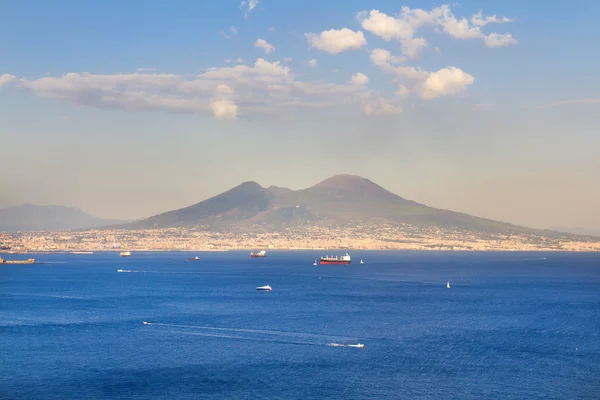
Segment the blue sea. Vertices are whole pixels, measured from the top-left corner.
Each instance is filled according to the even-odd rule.
[[[126,259],[115,253],[35,255],[38,265],[5,265],[0,267],[0,399],[512,399],[600,399],[600,254],[572,253],[354,252],[351,266],[312,266],[320,252],[269,252],[266,259],[249,259],[247,252],[199,253],[134,253]],[[255,287],[269,284],[273,292],[256,292]],[[197,254],[201,261],[186,261]],[[347,346],[362,343],[364,348]]]

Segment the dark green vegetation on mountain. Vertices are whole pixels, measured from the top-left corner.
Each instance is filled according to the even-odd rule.
[[[421,227],[434,227],[488,233],[525,233],[549,235],[553,232],[531,229],[450,211],[429,207],[401,197],[364,178],[347,175],[339,175],[328,179],[310,188],[294,191],[289,189],[276,187],[263,188],[255,182],[246,182],[228,191],[192,206],[154,216],[145,220],[121,226],[125,229],[143,229],[177,227],[199,227],[221,231],[273,231],[295,226],[342,226],[346,224],[366,224],[370,223],[395,225],[406,224]]]

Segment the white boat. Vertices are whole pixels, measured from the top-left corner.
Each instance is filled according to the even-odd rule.
[[[363,260],[361,258],[360,263],[360,264],[364,264]]]
[[[449,289],[451,287],[449,282],[448,280],[446,287]]]
[[[348,347],[363,348],[364,346],[364,344],[359,343],[357,344],[350,344],[346,346]]]
[[[120,256],[123,257],[127,257],[131,256],[131,253],[128,251],[124,251],[120,253]]]
[[[256,287],[256,290],[263,291],[270,291],[273,289],[268,285],[264,285],[266,286],[262,286]]]
[[[313,265],[314,266],[318,265],[317,264],[317,262],[315,259]]]
[[[123,272],[125,271],[122,269],[119,269],[116,271],[120,273]]]

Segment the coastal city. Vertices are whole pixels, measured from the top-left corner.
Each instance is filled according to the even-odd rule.
[[[15,253],[48,252],[100,251],[219,251],[257,249],[280,250],[338,249],[400,250],[511,251],[600,251],[600,238],[551,233],[546,236],[521,233],[475,233],[467,231],[437,228],[426,228],[407,225],[366,224],[340,227],[308,227],[288,228],[279,232],[258,233],[250,232],[217,232],[193,228],[173,228],[138,230],[87,230],[77,231],[0,233],[0,252]]]

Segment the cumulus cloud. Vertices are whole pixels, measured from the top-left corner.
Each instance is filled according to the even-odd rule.
[[[345,28],[338,30],[332,29],[327,31],[323,31],[319,35],[312,33],[306,33],[305,36],[307,39],[310,46],[329,53],[332,54],[337,54],[344,51],[359,49],[367,44],[364,34],[360,31],[355,32],[347,28]]]
[[[244,11],[244,15],[246,19],[248,18],[248,14],[257,6],[260,1],[261,0],[243,0],[242,2],[241,0],[240,8]]]
[[[315,68],[317,65],[317,61],[316,59],[312,59],[308,61],[309,66],[313,68]]]
[[[16,76],[9,74],[2,74],[4,75],[0,75],[0,87],[1,87],[12,82],[17,80]]]
[[[427,79],[421,85],[421,96],[425,99],[430,100],[442,96],[453,95],[459,93],[468,86],[473,84],[474,78],[460,69],[455,67],[451,67],[441,69],[435,72],[429,73]]]
[[[216,119],[223,120],[232,120],[237,119],[238,107],[232,100],[225,98],[220,98],[222,99],[217,99],[211,102],[210,105],[213,114]]]
[[[420,9],[411,9],[405,6],[398,17],[393,17],[379,11],[380,10],[363,11],[357,14],[357,18],[364,29],[373,34],[382,38],[387,41],[398,40],[401,44],[403,55],[406,59],[413,59],[418,57],[422,51],[428,44],[424,38],[414,36],[417,29],[428,26],[441,31],[456,39],[481,39],[487,47],[500,47],[518,43],[511,34],[504,34],[494,33],[486,34],[480,29],[489,24],[501,24],[514,21],[506,17],[488,16],[484,17],[482,11],[472,15],[470,19],[456,17],[451,10],[449,5],[443,5],[427,11]]]
[[[360,72],[359,72],[354,75],[353,75],[351,79],[351,83],[355,85],[365,85],[368,83],[369,79],[367,76]]]
[[[384,49],[374,49],[371,53],[371,61],[383,71],[396,76],[397,81],[401,81],[402,87],[398,90],[405,98],[410,92],[414,92],[422,98],[426,100],[431,100],[439,97],[457,94],[462,91],[467,87],[473,84],[474,77],[455,67],[447,67],[434,72],[428,72],[416,67],[403,65],[395,66],[394,62],[398,60],[388,51]]]
[[[254,47],[261,48],[264,50],[267,55],[271,53],[275,50],[275,47],[270,44],[265,40],[260,38],[255,41],[254,46]]]

